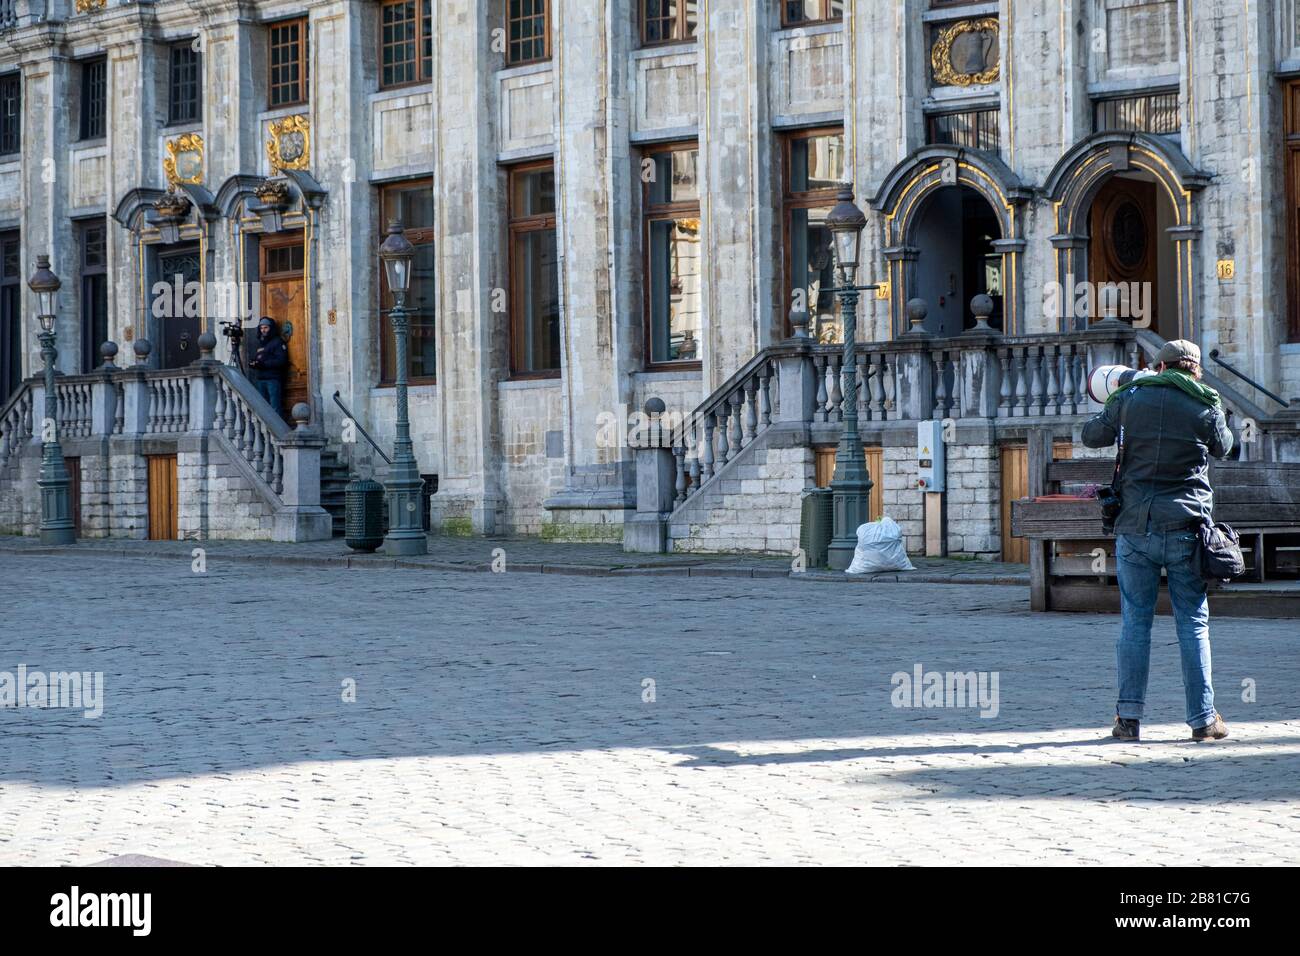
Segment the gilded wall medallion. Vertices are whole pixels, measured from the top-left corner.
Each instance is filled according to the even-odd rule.
[[[202,181],[203,139],[196,133],[187,133],[166,142],[166,148],[168,155],[163,161],[164,170],[169,184],[174,185],[178,183],[196,184]]]
[[[309,121],[305,115],[295,115],[273,122],[270,127],[270,138],[267,143],[267,152],[273,171],[277,172],[284,169],[303,170],[308,169],[310,158],[310,140]]]
[[[973,86],[996,82],[1000,76],[999,21],[995,16],[956,22],[938,29],[933,35],[931,61],[934,84],[941,85]]]

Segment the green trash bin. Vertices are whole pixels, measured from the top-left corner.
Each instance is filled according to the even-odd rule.
[[[814,488],[804,494],[801,504],[800,547],[804,553],[808,569],[825,568],[827,564],[829,546],[833,533],[833,492],[828,488]]]
[[[345,541],[348,547],[356,551],[373,552],[383,543],[385,531],[385,490],[382,484],[369,478],[357,478],[348,483],[345,489]]]

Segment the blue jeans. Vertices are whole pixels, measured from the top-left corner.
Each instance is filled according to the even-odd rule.
[[[1209,613],[1206,584],[1193,564],[1197,536],[1193,529],[1142,534],[1120,534],[1117,538],[1118,577],[1122,604],[1122,629],[1116,646],[1119,686],[1116,714],[1125,719],[1142,719],[1148,682],[1152,623],[1161,579],[1161,568],[1165,568],[1179,645],[1186,702],[1186,721],[1193,729],[1211,724],[1216,714],[1211,679],[1211,652],[1208,627]]]
[[[259,394],[264,397],[278,415],[281,411],[282,392],[283,386],[281,381],[277,379],[259,379],[254,383]]]

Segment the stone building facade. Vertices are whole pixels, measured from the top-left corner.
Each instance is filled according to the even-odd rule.
[[[1005,337],[1077,333],[1101,315],[1096,283],[1120,282],[1122,316],[1162,338],[1191,337],[1270,392],[1300,396],[1300,190],[1300,5],[1294,0],[797,0],[268,0],[4,0],[0,5],[0,235],[4,253],[0,353],[6,395],[41,365],[25,278],[36,255],[47,252],[64,283],[59,366],[70,375],[98,367],[98,340],[151,342],[150,366],[179,367],[198,357],[197,335],[266,313],[288,320],[291,362],[286,404],[300,402],[344,461],[372,457],[332,397],[336,394],[384,448],[394,436],[393,352],[376,254],[386,220],[397,214],[417,248],[410,404],[420,471],[436,481],[431,523],[453,532],[525,532],[572,540],[618,540],[637,507],[636,454],[616,431],[653,396],[686,415],[718,393],[759,354],[787,340],[792,311],[806,316],[814,339],[833,343],[840,331],[822,220],[844,179],[868,214],[859,279],[881,286],[861,303],[859,340],[887,345],[908,333],[915,298],[929,309],[917,323],[939,340],[969,331],[973,296],[990,293],[990,324]],[[820,481],[832,422],[810,411],[811,431],[766,449],[717,503],[674,501],[668,536],[678,548],[786,550],[798,541],[798,489]],[[962,417],[951,446],[944,536],[950,551],[985,556],[1001,554],[1006,453],[1024,434]],[[883,505],[921,548],[927,519],[915,478],[915,422],[898,419],[871,432]],[[1245,381],[1229,377],[1253,408],[1281,408]],[[1056,437],[1077,447],[1077,420],[1064,415]],[[230,340],[218,334],[217,360],[230,360]],[[882,403],[895,403],[894,367]]]

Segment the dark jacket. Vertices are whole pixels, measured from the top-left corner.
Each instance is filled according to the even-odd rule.
[[[282,380],[288,363],[287,347],[282,337],[277,323],[272,320],[270,333],[265,339],[261,336],[260,329],[252,345],[253,354],[249,363],[250,374],[253,381]]]
[[[1208,455],[1223,459],[1234,443],[1221,408],[1209,406],[1175,386],[1153,385],[1128,388],[1083,426],[1082,441],[1090,449],[1115,445],[1123,418],[1124,430],[1120,488],[1122,509],[1115,525],[1115,533],[1144,534],[1148,530],[1167,531],[1192,527],[1212,518],[1213,496],[1208,477]]]

